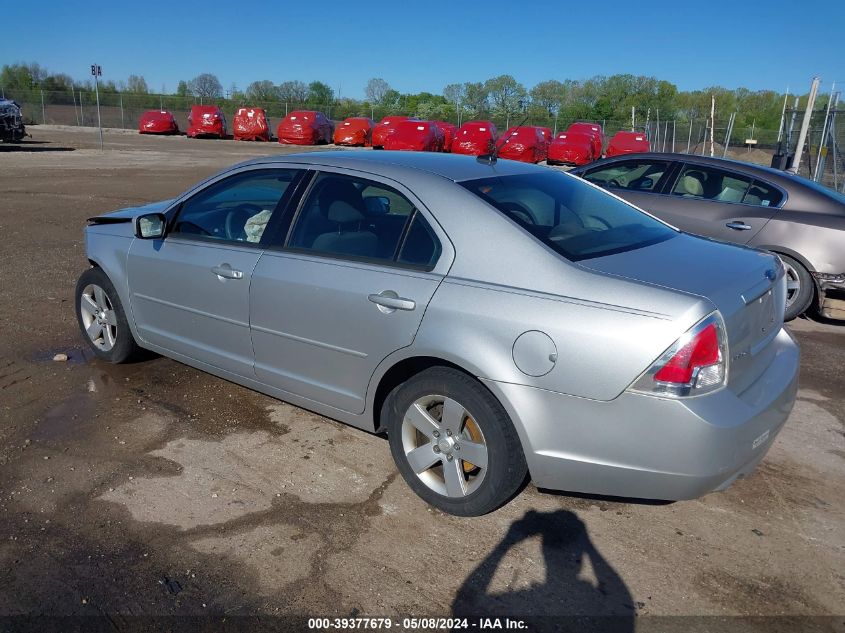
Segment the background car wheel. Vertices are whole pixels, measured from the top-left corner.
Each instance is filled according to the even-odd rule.
[[[527,467],[519,438],[505,410],[492,394],[474,378],[452,368],[431,368],[420,373],[398,387],[387,400],[386,406],[388,433],[391,451],[400,473],[411,488],[426,502],[450,514],[461,516],[477,516],[491,512],[509,500],[520,488],[526,479]]]
[[[787,292],[786,297],[786,308],[784,320],[789,321],[804,313],[810,307],[814,294],[814,284],[808,271],[796,260],[786,255],[778,254],[786,269]]]
[[[107,275],[100,268],[91,268],[84,272],[77,281],[75,300],[78,323],[84,337],[97,357],[115,364],[126,362],[139,354],[140,350],[133,337],[117,292]]]

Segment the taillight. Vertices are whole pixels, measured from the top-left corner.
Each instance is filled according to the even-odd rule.
[[[720,315],[716,312],[705,318],[675,342],[641,377],[637,379],[630,388],[635,391],[677,397],[701,395],[722,387],[727,381],[727,343],[724,325]]]

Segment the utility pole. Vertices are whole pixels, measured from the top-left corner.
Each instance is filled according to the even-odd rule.
[[[820,77],[814,77],[812,82],[807,104],[802,123],[793,163],[791,167],[786,170],[790,173],[794,174],[798,173],[803,152],[803,148],[806,141],[813,107],[815,102],[820,82]]]
[[[820,182],[822,176],[823,176],[826,163],[826,159],[828,154],[832,155],[832,160],[834,180],[834,189],[837,185],[837,160],[835,142],[834,122],[840,96],[839,92],[834,93],[832,88],[831,94],[829,100],[824,127],[819,148],[815,178],[816,182]]]
[[[816,171],[814,175],[814,181],[819,182],[821,175],[821,171],[820,167],[823,167],[822,161],[823,157],[823,150],[826,144],[827,131],[829,118],[831,109],[831,103],[834,99],[835,81],[831,87],[830,95],[829,96],[819,146],[816,167]]]
[[[789,94],[789,86],[787,86],[787,90],[785,95],[784,100],[777,139],[777,142],[780,143],[781,141],[784,128],[786,107]]]
[[[714,133],[715,127],[715,95],[711,95],[711,106],[710,139],[710,156],[713,157],[714,155]]]
[[[91,64],[91,73],[95,79],[95,89],[97,108],[97,114],[100,143],[100,149],[103,150],[103,135],[101,121],[100,107],[98,89],[98,79],[102,74],[101,66],[96,64]]]

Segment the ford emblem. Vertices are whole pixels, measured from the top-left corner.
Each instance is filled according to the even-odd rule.
[[[765,272],[765,276],[768,280],[773,281],[776,279],[776,273],[774,269],[767,269]]]

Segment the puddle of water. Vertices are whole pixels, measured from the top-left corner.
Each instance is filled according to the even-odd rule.
[[[72,366],[90,363],[98,360],[91,349],[86,345],[71,345],[69,346],[58,346],[54,348],[39,351],[29,356],[26,360],[31,360],[38,363],[47,362],[54,363],[57,365],[70,365]],[[55,355],[60,354],[67,354],[68,360],[63,362],[53,360]]]

